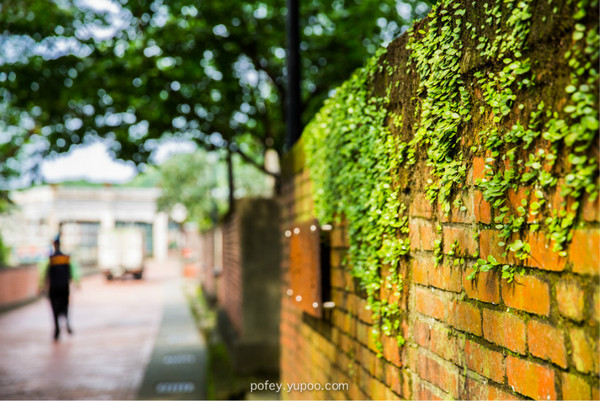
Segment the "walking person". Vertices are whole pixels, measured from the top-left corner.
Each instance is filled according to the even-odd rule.
[[[54,251],[49,259],[49,263],[46,275],[46,281],[49,288],[49,298],[53,313],[55,327],[54,338],[56,342],[59,338],[60,334],[59,317],[63,314],[66,320],[67,333],[72,334],[72,330],[69,322],[68,313],[71,275],[71,263],[70,256],[62,253],[60,249],[60,237],[57,236],[53,243]]]

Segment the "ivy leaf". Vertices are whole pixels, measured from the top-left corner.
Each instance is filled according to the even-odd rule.
[[[582,118],[581,123],[589,130],[596,130],[599,128],[599,124],[598,119],[592,116],[586,116]]]

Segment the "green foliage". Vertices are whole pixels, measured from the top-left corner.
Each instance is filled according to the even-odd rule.
[[[407,256],[409,247],[406,207],[400,176],[418,165],[429,167],[431,175],[426,188],[429,201],[447,215],[466,210],[457,192],[463,185],[473,157],[485,159],[485,178],[476,180],[475,187],[492,206],[494,217],[492,227],[500,231],[502,254],[480,259],[478,254],[464,256],[476,261],[468,278],[472,279],[480,271],[498,270],[508,282],[524,272],[523,262],[531,258],[531,246],[521,237],[524,232],[542,231],[552,240],[553,250],[564,256],[585,195],[594,200],[598,194],[598,159],[592,149],[598,138],[598,25],[597,20],[582,21],[588,15],[597,13],[598,1],[565,2],[574,9],[574,22],[571,48],[565,55],[571,74],[570,84],[564,89],[570,100],[565,106],[553,98],[545,102],[537,98],[547,92],[535,88],[537,78],[531,71],[537,61],[527,58],[535,0],[490,0],[484,4],[485,25],[464,18],[476,2],[441,1],[430,17],[408,33],[407,47],[410,51],[405,78],[418,80],[418,89],[410,101],[416,105],[414,115],[399,115],[391,111],[390,90],[397,82],[387,80],[387,98],[373,96],[376,74],[394,75],[396,68],[374,58],[336,91],[304,131],[307,161],[313,183],[316,216],[323,222],[346,220],[348,225],[350,244],[346,260],[351,272],[360,282],[376,323],[374,335],[396,335],[402,316],[398,300],[403,285],[399,268]],[[433,251],[437,265],[449,260],[456,266],[467,266],[456,241],[445,255],[440,222]],[[549,210],[548,195],[558,193],[565,199],[557,210]],[[520,191],[525,194],[516,206],[508,200]],[[408,134],[401,128],[408,118],[412,126]],[[499,263],[500,256],[514,260],[514,264]],[[477,223],[474,235],[478,240],[480,228],[489,228]]]
[[[381,330],[387,335],[398,332],[400,311],[397,303],[379,297],[382,289],[395,298],[399,297],[402,290],[402,276],[398,273],[401,257],[409,252],[408,231],[408,220],[405,213],[406,207],[399,199],[390,171],[396,170],[403,160],[403,145],[385,126],[386,113],[385,106],[387,99],[369,97],[367,89],[371,75],[377,65],[378,57],[373,57],[365,67],[355,72],[351,79],[338,88],[335,95],[326,101],[324,106],[305,130],[307,160],[315,186],[315,207],[319,221],[328,222],[345,218],[348,222],[350,245],[348,258],[351,264],[351,273],[360,280],[361,287],[367,294],[368,307],[372,312],[374,321],[378,323],[373,333],[377,339]]]
[[[200,229],[207,229],[216,223],[228,210],[228,196],[227,167],[225,162],[219,160],[216,154],[210,154],[203,150],[198,150],[192,153],[180,154],[175,155],[156,168],[156,172],[150,175],[158,175],[156,184],[162,188],[161,195],[157,201],[159,209],[170,212],[176,204],[182,204],[188,210],[187,221],[197,222]],[[237,157],[232,160],[236,178],[236,197],[251,196],[268,196],[269,189],[264,176],[251,166],[244,164]]]
[[[494,220],[503,240],[501,244],[506,250],[503,255],[513,254],[517,260],[526,260],[530,255],[530,245],[515,237],[526,228],[535,231],[541,229],[548,233],[553,245],[552,250],[564,257],[584,193],[594,200],[598,193],[598,158],[589,154],[598,134],[598,70],[598,25],[589,29],[577,22],[574,27],[572,48],[564,54],[571,71],[571,83],[564,89],[571,99],[561,112],[550,110],[543,101],[530,113],[527,127],[518,122],[509,130],[503,129],[512,110],[516,91],[532,87],[535,83],[529,78],[530,60],[522,58],[522,53],[527,49],[526,40],[530,30],[531,14],[528,10],[536,2],[522,1],[510,12],[505,33],[497,35],[496,42],[504,44],[499,51],[496,47],[486,48],[483,54],[489,60],[502,58],[505,65],[501,72],[476,73],[495,122],[479,134],[486,153],[486,177],[477,183],[485,197],[498,212]],[[528,188],[527,196],[515,210],[506,205],[509,191],[516,191],[521,187]],[[559,191],[564,200],[557,208],[550,210],[544,194]],[[574,19],[585,17],[587,9],[598,6],[597,2],[578,1]],[[556,161],[561,155],[568,160],[567,173],[559,186]],[[511,281],[516,269],[507,265],[502,265],[502,276]],[[481,260],[474,266],[474,272],[497,266]],[[540,219],[545,214],[550,216]]]
[[[52,2],[37,0],[24,2],[12,0],[1,4],[2,48],[22,47],[19,57],[0,57],[0,102],[11,113],[0,113],[0,128],[21,144],[39,139],[44,143],[43,152],[63,152],[92,134],[112,139],[114,152],[119,157],[143,163],[156,146],[156,140],[166,136],[184,137],[209,150],[229,148],[243,156],[245,160],[266,172],[263,155],[268,148],[281,152],[283,147],[285,92],[285,1],[210,1],[174,0],[162,1],[148,0],[113,2],[119,11],[117,16],[78,9],[69,1]],[[385,40],[391,40],[412,18],[422,16],[427,10],[426,2],[415,0],[402,1],[410,12],[399,15],[396,0],[322,1],[301,2],[303,121],[308,121],[333,89],[349,76]],[[120,29],[107,39],[94,39],[90,26],[106,26],[110,21]],[[62,43],[71,43],[69,50],[35,53],[34,47]]]
[[[449,6],[450,2],[444,1],[438,11],[432,14],[425,27],[409,37],[407,48],[413,51],[407,67],[414,66],[420,79],[418,95],[423,98],[419,103],[420,110],[419,115],[420,123],[412,139],[409,143],[408,164],[414,164],[418,150],[426,146],[427,164],[432,167],[433,178],[427,187],[427,198],[432,202],[438,200],[447,215],[451,211],[450,197],[456,184],[464,181],[466,170],[463,160],[463,153],[459,148],[460,126],[470,120],[470,99],[460,72],[459,62],[462,55],[463,47],[460,37],[462,29],[462,16],[466,12],[459,1]]]

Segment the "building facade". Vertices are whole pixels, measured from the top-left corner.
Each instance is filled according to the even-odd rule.
[[[168,243],[168,215],[157,210],[156,201],[160,194],[160,188],[139,188],[115,187],[110,185],[86,187],[73,187],[53,184],[13,192],[10,196],[16,207],[8,214],[0,217],[0,231],[6,246],[11,248],[10,265],[34,263],[46,257],[53,238],[60,232],[64,250],[77,256],[81,263],[94,264],[97,258],[97,237],[99,231],[130,225],[141,227],[146,234],[146,251],[158,260],[167,257]]]

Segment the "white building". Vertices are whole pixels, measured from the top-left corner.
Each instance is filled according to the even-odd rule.
[[[147,249],[156,259],[163,259],[167,256],[168,244],[168,216],[163,212],[157,211],[156,200],[160,195],[161,189],[155,188],[115,187],[108,185],[97,187],[73,187],[52,184],[13,192],[11,198],[17,207],[8,215],[0,215],[0,229],[5,245],[12,248],[12,264],[31,263],[47,257],[53,239],[60,232],[64,252],[75,253],[82,263],[93,263],[96,259],[97,231],[125,225],[137,225],[146,231]]]

